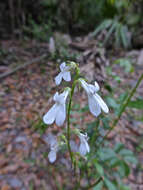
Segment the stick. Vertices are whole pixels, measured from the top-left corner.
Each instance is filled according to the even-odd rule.
[[[47,54],[43,54],[43,55],[32,60],[27,62],[22,65],[18,66],[12,70],[7,72],[0,75],[0,79],[4,78],[12,74],[21,69],[25,68],[27,66],[40,61],[47,57]]]

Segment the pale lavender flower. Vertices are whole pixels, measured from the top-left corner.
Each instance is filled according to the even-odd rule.
[[[98,92],[100,88],[97,82],[95,82],[95,85],[89,84],[82,79],[79,79],[79,82],[80,80],[82,86],[86,92],[88,97],[88,99],[89,109],[92,114],[97,117],[101,112],[101,108],[106,114],[107,112],[108,114],[109,110],[106,104],[103,100],[97,93],[97,90]]]
[[[66,100],[69,93],[69,90],[65,90],[64,92],[60,94],[57,91],[55,94],[53,98],[53,99],[55,102],[55,103],[52,107],[43,117],[43,119],[44,123],[49,125],[53,123],[55,121],[58,126],[62,126],[66,118]]]
[[[55,81],[56,85],[59,85],[61,83],[62,79],[63,79],[68,82],[69,81],[71,81],[70,66],[67,66],[65,62],[63,62],[60,66],[60,68],[61,72],[55,77]]]
[[[48,138],[48,143],[50,146],[50,153],[49,151],[48,158],[50,163],[54,163],[56,161],[58,148],[59,147],[58,144],[56,137],[52,135],[51,134]]]
[[[90,152],[90,148],[88,144],[88,138],[87,133],[85,134],[81,133],[78,135],[80,139],[79,153],[83,156],[87,155],[86,154]]]

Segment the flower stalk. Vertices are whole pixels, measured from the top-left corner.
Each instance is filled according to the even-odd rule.
[[[71,150],[70,143],[70,113],[71,109],[72,99],[74,92],[77,81],[76,79],[73,83],[71,90],[69,101],[67,115],[67,143],[68,149],[70,156],[72,164],[73,162],[73,154]]]

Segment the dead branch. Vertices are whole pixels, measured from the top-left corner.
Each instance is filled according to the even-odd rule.
[[[41,61],[47,57],[47,54],[43,54],[43,55],[32,60],[27,62],[22,65],[18,66],[12,70],[7,72],[0,75],[0,79],[4,78],[16,72],[17,71],[22,69],[34,63]]]

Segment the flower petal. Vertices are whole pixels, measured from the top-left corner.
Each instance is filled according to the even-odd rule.
[[[100,88],[97,82],[95,80],[94,84],[96,92],[100,90]]]
[[[56,147],[57,143],[57,139],[56,138],[53,134],[49,133],[46,138],[47,142],[50,146],[50,148]]]
[[[43,116],[43,121],[45,124],[49,124],[49,125],[53,123],[56,117],[57,110],[57,106],[55,103],[50,110]]]
[[[69,71],[67,71],[63,73],[63,79],[68,82],[69,81],[71,81],[71,75]]]
[[[87,152],[89,153],[90,152],[90,148],[87,142],[85,144]]]
[[[64,70],[66,66],[66,63],[64,61],[62,64],[61,62],[60,69],[61,71],[65,71]]]
[[[106,104],[100,96],[96,93],[94,96],[96,100],[104,112],[107,113],[109,112],[109,109]]]
[[[93,95],[88,95],[88,99],[89,109],[92,114],[97,117],[101,112],[101,109],[98,103],[94,97]]]
[[[93,94],[96,92],[96,87],[94,85],[90,84],[88,84],[88,88],[90,93]]]
[[[84,89],[88,95],[90,93],[89,90],[88,84],[82,79],[80,79],[81,84]]]
[[[85,145],[84,143],[81,143],[79,147],[79,153],[84,156],[86,154],[86,150]]]
[[[84,156],[86,155],[86,153],[90,151],[87,141],[85,144],[85,142],[81,142],[80,146],[79,147],[79,153]]]
[[[66,118],[66,108],[65,104],[60,104],[62,105],[58,105],[58,108],[56,116],[56,123],[58,126],[62,126]]]
[[[48,155],[48,158],[50,162],[51,163],[55,162],[56,158],[56,152],[53,150],[51,150]]]
[[[60,93],[56,92],[53,97],[53,100],[56,102],[58,100],[59,94]]]
[[[55,81],[56,85],[59,85],[61,83],[62,79],[63,76],[61,72],[55,77]]]
[[[60,102],[60,104],[65,104],[67,97],[69,93],[69,92],[70,91],[66,90],[64,92],[60,94],[58,98],[58,102]]]

